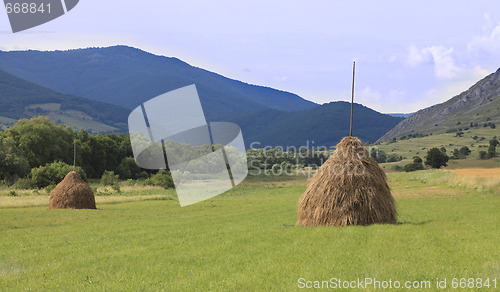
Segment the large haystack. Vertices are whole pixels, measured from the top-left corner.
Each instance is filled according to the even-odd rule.
[[[65,177],[51,192],[49,202],[49,209],[96,209],[94,193],[92,189],[82,179],[76,171],[70,171]]]
[[[385,174],[368,152],[358,138],[349,136],[344,138],[337,146],[337,148],[330,158],[320,167],[312,178],[308,187],[299,200],[298,209],[298,220],[297,225],[308,226],[326,225],[331,226],[362,225],[367,225],[375,223],[396,223],[397,214],[394,200],[390,191]]]

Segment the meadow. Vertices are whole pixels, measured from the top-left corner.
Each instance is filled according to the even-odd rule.
[[[489,144],[489,140],[495,136],[500,136],[500,130],[488,127],[480,127],[463,131],[463,136],[457,136],[455,132],[451,133],[445,133],[415,138],[410,138],[403,140],[398,140],[394,143],[386,142],[375,146],[389,154],[396,154],[407,158],[398,164],[401,165],[411,162],[414,156],[420,156],[422,159],[430,149],[435,147],[441,149],[441,147],[445,147],[449,156],[455,148],[459,149],[464,146],[468,147],[471,151],[469,158],[470,163],[482,163],[481,167],[499,167],[500,163],[500,159],[498,158],[491,160],[478,160],[478,155],[479,151],[487,151]],[[462,161],[450,160],[450,165],[456,164],[460,164],[459,168],[470,167],[475,167],[459,163]]]
[[[341,228],[323,227],[307,228],[295,226],[297,201],[307,185],[307,176],[249,176],[242,184],[222,195],[181,209],[173,190],[122,186],[122,193],[96,197],[98,210],[48,210],[48,194],[27,191],[12,198],[6,190],[0,191],[0,291],[36,290],[161,291],[228,290],[232,291],[297,290],[303,285],[334,279],[353,281],[368,278],[378,281],[407,282],[424,288],[428,280],[431,290],[437,290],[435,281],[446,279],[449,290],[453,278],[489,280],[490,287],[484,290],[499,290],[491,285],[500,278],[499,224],[500,186],[494,168],[492,174],[470,175],[476,171],[463,170],[457,173],[443,170],[428,170],[411,173],[389,173],[389,182],[397,203],[398,223],[393,225],[354,226]],[[367,291],[376,290],[374,286],[364,286]]]

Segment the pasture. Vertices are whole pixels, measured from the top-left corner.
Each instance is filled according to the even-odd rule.
[[[122,187],[122,193],[96,197],[98,210],[48,210],[48,194],[27,191],[12,198],[6,190],[0,191],[0,291],[40,290],[159,291],[229,290],[233,291],[298,290],[301,281],[329,281],[333,278],[352,281],[371,277],[379,281],[408,281],[419,283],[430,281],[432,290],[436,290],[436,279],[448,278],[448,289],[453,278],[478,278],[494,280],[500,278],[499,224],[500,188],[498,182],[490,184],[487,176],[474,177],[475,181],[456,182],[467,176],[442,170],[428,170],[412,173],[389,173],[389,182],[397,203],[398,223],[394,225],[304,228],[295,226],[297,201],[306,187],[307,176],[250,176],[238,187],[218,197],[183,208],[179,207],[174,191],[151,188]],[[482,182],[484,187],[473,187]]]

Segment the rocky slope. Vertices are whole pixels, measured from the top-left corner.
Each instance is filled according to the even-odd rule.
[[[386,142],[404,135],[414,133],[429,134],[442,133],[455,129],[463,128],[472,123],[483,124],[487,122],[492,123],[500,123],[500,68],[496,72],[489,75],[478,82],[466,91],[458,95],[443,103],[432,106],[421,110],[411,115],[397,125],[390,131],[380,138],[377,142]]]

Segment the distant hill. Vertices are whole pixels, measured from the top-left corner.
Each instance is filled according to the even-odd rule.
[[[192,84],[196,84],[205,113],[209,119],[237,113],[245,113],[268,109],[287,111],[294,111],[307,109],[317,106],[315,103],[305,100],[298,95],[270,88],[243,83],[200,68],[194,67],[178,59],[155,55],[135,48],[122,46],[81,49],[63,51],[24,51],[0,52],[0,69],[29,81],[60,92],[123,106],[131,109],[152,98],[168,91]]]
[[[74,96],[65,95],[29,82],[19,78],[0,70],[0,125],[4,128],[10,126],[19,119],[41,115],[50,117],[53,121],[66,124],[71,126],[75,129],[79,129],[83,128],[91,132],[124,132],[127,128],[127,118],[129,113],[128,109],[115,105],[105,103]]]
[[[49,116],[52,120],[70,125],[74,128],[91,129],[98,132],[127,131],[127,118],[131,109],[152,98],[167,91],[195,83],[208,121],[233,121],[241,127],[248,148],[255,141],[261,146],[308,146],[332,146],[336,145],[342,137],[348,135],[349,125],[350,103],[334,102],[321,106],[305,100],[294,94],[264,87],[246,84],[202,69],[193,67],[177,59],[158,56],[131,47],[117,46],[106,48],[98,48],[48,52],[34,51],[0,52],[0,68],[9,72],[0,72],[1,91],[0,96],[0,123],[10,125],[18,119],[39,115]],[[361,105],[355,104],[354,134],[364,141],[375,141],[403,119],[382,114]],[[118,105],[104,104],[102,101]]]
[[[491,123],[500,124],[500,68],[497,71],[482,79],[466,91],[458,95],[443,103],[432,106],[421,110],[411,115],[382,137],[376,142],[386,142],[391,140],[411,133],[430,134],[443,133],[468,127],[471,123],[481,125],[485,123]]]
[[[227,118],[241,126],[247,147],[251,146],[251,143],[256,141],[261,144],[254,144],[255,148],[267,146],[308,146],[334,146],[344,137],[349,135],[350,113],[350,103],[344,102],[332,102],[307,110],[292,112],[269,110]],[[379,113],[360,104],[354,104],[354,110],[353,135],[359,137],[364,141],[375,141],[390,129],[404,119]]]
[[[406,118],[412,114],[413,113],[386,113],[386,114],[391,116],[398,117]]]

